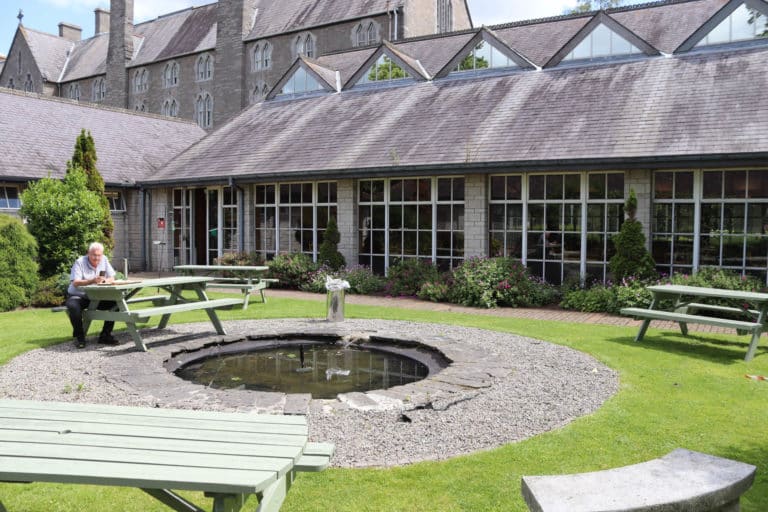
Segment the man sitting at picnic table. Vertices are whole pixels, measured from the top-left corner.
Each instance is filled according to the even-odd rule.
[[[66,306],[73,329],[73,335],[77,349],[86,347],[85,333],[83,326],[83,312],[89,305],[90,301],[85,293],[79,287],[90,285],[114,282],[115,271],[104,254],[104,248],[101,243],[95,242],[89,246],[87,255],[78,258],[72,266],[70,277],[70,282],[67,292]],[[108,345],[116,345],[120,343],[111,335],[114,325],[114,321],[105,321],[97,343]],[[98,310],[108,310],[115,306],[115,302],[105,301],[99,303]]]

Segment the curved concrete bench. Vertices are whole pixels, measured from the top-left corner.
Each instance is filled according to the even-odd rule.
[[[522,493],[531,512],[641,512],[738,512],[740,496],[750,488],[754,480],[756,468],[751,465],[684,449],[677,449],[663,457],[642,463],[598,472],[564,475],[522,477]]]

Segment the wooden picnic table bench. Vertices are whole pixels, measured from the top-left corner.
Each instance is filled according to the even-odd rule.
[[[148,350],[135,324],[145,322],[156,315],[161,317],[158,330],[166,327],[172,314],[188,311],[205,310],[217,333],[226,334],[215,310],[242,305],[243,300],[233,298],[209,299],[205,291],[206,286],[214,278],[199,276],[182,276],[153,279],[118,281],[113,284],[92,285],[81,287],[91,301],[84,318],[84,328],[87,333],[91,321],[98,320],[124,322],[137,348],[143,351]],[[145,297],[136,294],[145,288],[158,288],[166,291],[168,295],[156,295]],[[115,302],[115,307],[109,310],[98,310],[98,304],[103,301]],[[137,309],[133,309],[134,304],[152,302],[154,306]],[[186,289],[195,292],[195,299],[182,294]]]
[[[211,412],[71,403],[0,400],[0,481],[22,483],[39,482],[137,487],[178,512],[203,512],[200,508],[175,493],[179,490],[200,491],[214,500],[214,512],[239,512],[249,495],[257,495],[261,512],[278,511],[298,472],[320,471],[326,468],[334,451],[333,444],[307,442],[308,430],[305,417],[297,416]],[[120,510],[120,505],[105,503],[103,509]]]
[[[238,289],[244,294],[243,309],[248,308],[251,292],[259,291],[262,303],[266,303],[265,289],[272,283],[278,282],[278,279],[264,278],[259,276],[270,269],[266,266],[219,265],[175,265],[174,270],[183,275],[205,275],[213,278],[212,287],[223,289]],[[221,274],[234,274],[234,276],[227,276]]]
[[[750,333],[752,338],[744,361],[750,361],[755,355],[761,334],[765,331],[768,318],[768,294],[735,290],[677,285],[657,285],[648,287],[653,296],[650,308],[622,308],[620,314],[644,319],[635,340],[639,342],[643,339],[651,320],[664,320],[678,323],[683,335],[688,335],[687,323],[695,323],[736,329],[738,333]],[[737,300],[750,306],[743,308],[703,303],[702,300],[709,298]],[[672,310],[660,309],[664,300],[673,302]],[[743,316],[742,320],[721,316]],[[709,315],[700,315],[698,311],[710,311]]]

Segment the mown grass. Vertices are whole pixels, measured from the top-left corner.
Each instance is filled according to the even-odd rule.
[[[552,474],[591,471],[635,463],[666,454],[674,448],[683,447],[758,465],[757,481],[741,502],[743,512],[768,510],[768,439],[764,433],[768,422],[768,383],[745,379],[744,374],[768,375],[768,345],[764,340],[754,361],[743,362],[748,340],[747,336],[697,335],[686,338],[673,331],[650,330],[642,344],[633,343],[635,328],[551,322],[346,304],[346,317],[395,319],[471,326],[526,335],[585,351],[620,373],[621,391],[595,413],[577,420],[563,428],[500,448],[440,462],[429,462],[391,469],[331,469],[318,474],[300,474],[285,503],[283,511],[527,511],[519,491],[522,474]],[[0,484],[0,498],[10,511],[100,511],[108,508],[129,511],[162,511],[166,509],[138,490],[45,484]],[[27,350],[70,340],[66,316],[40,309],[0,314],[0,364]],[[222,319],[304,317],[321,317],[325,303],[272,298],[267,305],[254,304],[246,311],[236,310],[221,313]],[[192,312],[173,316],[174,322],[207,321],[203,312]],[[191,495],[198,503],[208,502],[201,495]]]

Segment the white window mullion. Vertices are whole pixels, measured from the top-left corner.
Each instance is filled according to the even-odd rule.
[[[318,183],[313,181],[312,186],[312,204],[313,226],[312,232],[313,248],[313,261],[318,262],[319,249],[318,245],[320,241],[320,237],[318,235],[319,228],[318,227],[318,217],[317,213],[318,203],[318,193],[317,191]]]
[[[438,178],[434,177],[431,180],[431,238],[432,236],[431,245],[431,259],[433,264],[437,264],[437,201],[438,195],[437,184]],[[451,207],[451,224],[453,212]],[[451,181],[451,191],[453,188],[453,184]],[[453,203],[453,199],[451,196],[451,204]]]
[[[583,284],[587,274],[586,268],[587,250],[587,223],[589,192],[589,174],[585,172],[581,172],[581,186],[580,188],[581,204],[580,249],[580,254],[579,275],[580,283]],[[607,221],[608,209],[608,203],[606,202],[603,208],[605,238],[604,243],[604,255],[606,247],[608,235],[608,225]],[[602,279],[605,280],[605,272]]]
[[[385,230],[384,243],[385,241],[384,251],[384,263],[385,275],[389,274],[388,273],[390,257],[389,237],[390,229],[389,215],[390,205],[390,179],[387,178],[383,180],[384,191],[383,189],[384,209]],[[373,212],[373,206],[376,202],[372,202],[371,215],[373,220],[374,215]],[[373,254],[373,239],[371,242],[371,254]],[[373,235],[373,229],[372,232],[372,237]]]
[[[528,183],[529,173],[523,173],[521,177],[521,188],[522,210],[522,261],[523,265],[527,266],[528,244],[528,227],[529,223],[528,208],[528,202],[529,198],[528,193]],[[504,221],[506,223],[506,217]]]
[[[703,170],[694,170],[694,181],[693,194],[694,208],[693,231],[693,253],[692,262],[693,272],[697,272],[700,265],[700,234],[701,212],[701,204],[703,193]]]

